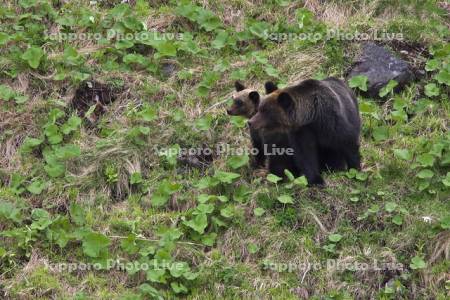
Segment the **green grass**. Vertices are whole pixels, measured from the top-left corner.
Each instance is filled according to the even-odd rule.
[[[438,1],[308,1],[306,6],[288,1],[251,2],[247,1],[204,2],[148,1],[138,0],[126,5],[116,1],[69,1],[23,0],[9,1],[0,10],[0,297],[7,299],[242,299],[272,298],[277,299],[445,299],[449,292],[450,133],[448,20]],[[182,163],[172,155],[158,155],[155,149],[213,147],[223,142],[233,148],[251,147],[244,120],[225,115],[235,79],[261,91],[266,79],[288,84],[307,78],[344,77],[360,50],[360,42],[334,39],[272,41],[265,38],[265,32],[325,35],[329,28],[348,32],[377,30],[403,33],[403,45],[424,49],[406,54],[409,64],[426,72],[397,95],[388,90],[380,100],[358,96],[362,119],[362,171],[325,174],[327,188],[306,188],[300,180],[282,183],[255,173],[243,157],[217,156],[200,167]],[[112,93],[114,101],[106,104],[102,114],[92,95],[84,115],[74,109],[75,91],[86,80],[104,83]],[[108,39],[54,40],[47,34],[66,33],[99,34],[104,37],[113,29],[134,37],[127,42]],[[185,34],[183,39],[147,39],[133,36],[148,31]],[[79,263],[92,268],[57,271],[56,266]],[[293,203],[280,203],[280,195],[292,196]],[[112,262],[131,263],[128,268],[111,267]],[[364,87],[363,80],[354,80],[355,91]],[[397,43],[385,43],[400,55]]]

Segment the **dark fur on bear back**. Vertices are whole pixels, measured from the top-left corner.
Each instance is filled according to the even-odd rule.
[[[341,141],[348,139],[354,140],[359,135],[361,124],[357,100],[353,93],[342,80],[331,77],[321,81],[312,79],[303,81],[296,85],[281,90],[288,93],[294,101],[295,107],[289,113],[290,120],[292,125],[297,128],[306,125],[310,125],[313,130],[320,132],[319,139],[326,138],[330,143],[329,138],[333,139],[338,137]]]
[[[281,133],[288,135],[288,145],[292,147],[294,152],[293,159],[293,164],[289,169],[296,168],[305,175],[310,185],[321,185],[325,183],[321,175],[324,164],[332,170],[340,170],[348,168],[360,169],[359,139],[361,123],[358,106],[357,99],[343,81],[335,78],[328,78],[324,80],[309,79],[286,88],[273,91],[264,97],[259,106],[257,114],[250,119],[249,124],[254,128],[273,134]]]

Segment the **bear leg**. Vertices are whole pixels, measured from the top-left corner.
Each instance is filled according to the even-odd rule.
[[[342,153],[343,153],[349,169],[353,169],[360,170],[361,168],[361,161],[359,149],[359,145],[355,144],[349,144],[343,148]]]
[[[277,156],[269,156],[268,159],[268,168],[269,172],[280,177],[281,177],[285,178],[286,176],[284,172],[285,170],[289,170],[292,174],[294,177],[298,177],[300,174],[293,158],[289,155],[281,155]]]
[[[330,172],[342,171],[346,170],[347,164],[346,166],[346,161],[344,155],[338,151],[334,149],[328,148],[320,148],[319,153],[321,166],[321,170],[324,171],[332,171]]]
[[[254,168],[263,167],[264,167],[266,158],[265,153],[264,155],[263,143],[262,139],[258,131],[254,130],[250,128],[250,132],[251,140],[253,148],[258,150],[257,154],[256,155],[252,155],[252,159],[251,163]]]
[[[310,186],[315,185],[324,185],[325,183],[320,173],[319,151],[318,146],[317,140],[312,130],[307,127],[302,127],[294,132],[289,134],[290,143],[294,150],[294,160],[297,168],[302,171],[307,179]]]

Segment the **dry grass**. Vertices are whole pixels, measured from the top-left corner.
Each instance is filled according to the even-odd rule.
[[[27,95],[29,99],[21,111],[5,109],[9,106],[14,106],[14,103],[6,103],[4,108],[0,112],[0,132],[7,133],[5,136],[5,140],[0,143],[0,167],[10,172],[18,169],[20,164],[18,160],[18,150],[24,139],[28,136],[38,136],[40,131],[36,122],[35,111],[42,107],[41,97],[44,92],[43,90],[29,87],[28,74],[23,74],[14,81],[0,83],[7,84],[13,89],[23,95]]]
[[[328,25],[334,28],[342,28],[347,26],[350,19],[354,15],[354,10],[352,7],[339,4],[329,1],[324,2],[319,0],[305,0],[304,7],[313,12],[316,17],[323,22]]]
[[[229,70],[216,83],[208,98],[202,102],[194,93],[204,71],[213,69],[215,61],[195,57],[187,65],[172,58],[160,62],[176,65],[176,71],[191,69],[194,75],[192,79],[181,81],[175,73],[163,80],[140,69],[129,72],[111,72],[99,71],[95,78],[103,82],[118,80],[125,83],[115,102],[109,106],[98,124],[117,130],[117,137],[112,138],[110,146],[105,149],[96,148],[97,142],[109,140],[101,137],[98,131],[83,126],[76,140],[82,151],[82,156],[67,163],[69,181],[62,186],[52,185],[46,193],[50,197],[26,196],[32,207],[43,207],[47,200],[54,210],[66,212],[70,203],[75,201],[95,208],[94,228],[109,234],[114,231],[110,220],[137,221],[144,239],[158,239],[153,230],[159,225],[176,226],[182,222],[181,216],[197,205],[196,198],[199,191],[184,191],[173,195],[164,209],[154,209],[150,203],[152,189],[164,177],[170,178],[173,174],[161,166],[161,159],[153,150],[153,145],[169,145],[179,129],[170,120],[174,107],[181,109],[189,122],[207,114],[222,117],[225,113],[225,102],[234,92],[230,71],[250,67],[255,62],[242,60],[236,55]],[[244,211],[243,219],[220,233],[215,247],[211,249],[193,244],[175,249],[174,257],[211,272],[229,271],[246,285],[211,283],[193,299],[228,295],[231,289],[241,299],[269,299],[268,290],[289,290],[300,298],[327,293],[333,289],[350,291],[357,299],[373,299],[384,285],[397,278],[398,273],[379,270],[353,272],[354,280],[348,280],[341,270],[299,268],[289,272],[265,271],[261,265],[264,259],[277,263],[304,266],[329,257],[321,247],[326,244],[328,235],[351,226],[352,233],[362,235],[372,230],[381,232],[387,227],[386,220],[381,217],[374,221],[356,221],[358,217],[367,207],[349,202],[347,190],[339,190],[344,186],[353,186],[354,181],[341,176],[327,178],[329,191],[309,189],[295,194],[298,217],[292,226],[280,226],[275,218],[276,209],[256,219],[252,210],[258,206],[255,192],[250,201],[244,205],[236,204]],[[203,1],[199,4],[214,11],[226,26],[232,26],[238,31],[244,28],[247,17],[273,22],[282,18],[294,23],[295,9],[304,7],[312,11],[317,18],[332,28],[353,28],[360,25],[364,26],[383,27],[387,22],[405,14],[392,9],[375,16],[380,1],[364,1],[361,6],[355,7],[354,2],[309,0],[296,2],[274,13],[264,7],[265,1],[242,0],[223,3]],[[73,97],[75,88],[69,81],[57,82],[51,80],[54,74],[22,73],[16,80],[5,83],[31,98],[21,111],[0,112],[0,132],[10,132],[0,144],[0,176],[19,170],[26,174],[32,166],[20,161],[18,150],[26,136],[38,136],[43,132],[35,117],[48,108],[42,99],[60,99],[67,105]],[[107,297],[105,290],[120,293],[120,285],[135,287],[144,281],[145,275],[129,276],[124,272],[112,271],[106,274],[81,272],[68,280],[64,274],[53,274],[61,285],[59,290],[22,289],[19,299],[70,297],[80,290],[99,298]],[[375,257],[378,261],[398,263],[397,255],[414,255],[418,238],[403,229],[414,226],[418,219],[413,216],[406,216],[402,230],[384,241],[342,246],[338,253],[338,259],[349,264],[372,261]],[[316,45],[299,52],[295,41],[280,44],[268,52],[269,61],[289,84],[314,76],[327,59],[326,49]],[[447,272],[432,272],[432,267],[450,259],[450,235],[443,231],[425,246],[429,268],[420,272],[420,283],[413,282],[411,295],[420,290],[438,290],[450,278]],[[157,103],[160,108],[158,119],[146,141],[148,147],[138,149],[125,138],[128,129],[140,123],[130,117],[146,103]],[[393,139],[373,145],[370,139],[364,139],[362,146],[363,153],[372,153],[366,156],[363,171],[376,175],[382,171],[394,145],[408,147],[409,143],[401,144]],[[219,141],[234,147],[251,147],[247,129],[236,130],[228,121],[202,134],[201,140],[213,144]],[[187,19],[153,10],[144,21],[149,30],[168,31],[180,25],[185,29],[196,30]],[[33,271],[48,264],[49,260],[35,248],[27,264],[5,283],[8,290],[14,285],[26,283]],[[138,200],[126,197],[134,193],[128,179],[134,172],[141,172],[151,188]],[[444,132],[448,123],[443,109],[434,118],[433,122],[420,124],[418,134],[426,138],[431,137],[430,124]],[[88,60],[87,65],[95,66],[95,62],[90,55],[102,50],[94,41],[86,41],[73,44]],[[411,190],[405,182],[390,182],[388,188],[396,193],[396,198],[403,199]],[[244,84],[263,93],[264,74],[255,77],[251,74]],[[104,169],[109,162],[118,169],[118,181],[111,183],[106,182]],[[249,171],[243,171],[241,183],[248,183],[252,189],[261,187]],[[226,157],[216,157],[207,172],[226,168]],[[48,59],[58,59],[64,53],[62,48],[48,52]],[[193,183],[189,176],[195,172],[187,167],[185,183],[177,179],[190,189]],[[247,246],[251,243],[258,245],[261,250],[254,254],[250,253]],[[114,236],[112,250],[117,250],[121,236]],[[389,100],[383,108],[386,117],[392,110]],[[165,102],[165,96],[174,95],[176,100]],[[350,44],[347,50],[351,56],[356,53]],[[53,34],[62,29],[56,26],[50,29]],[[159,87],[154,94],[147,91],[152,87]],[[69,196],[69,191],[76,191],[76,195]]]
[[[288,79],[288,84],[290,84],[310,78],[316,74],[319,67],[324,61],[325,59],[322,49],[316,47],[300,52],[290,50],[280,47],[273,53],[271,55],[274,64],[280,72],[280,74],[289,74]]]

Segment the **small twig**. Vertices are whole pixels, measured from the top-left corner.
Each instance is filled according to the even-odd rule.
[[[55,70],[52,74],[45,76],[39,74],[34,72],[30,72],[31,75],[42,80],[50,80],[55,76],[56,72]]]
[[[327,229],[325,227],[321,222],[317,216],[311,211],[308,211],[308,212],[313,218],[323,232],[328,234],[329,233]]]
[[[309,263],[307,264],[308,266],[304,273],[303,274],[301,281],[301,283],[303,283],[307,273],[311,270],[311,267]]]
[[[205,110],[204,112],[206,112],[212,109],[225,103],[229,101],[229,99],[226,99],[224,100],[214,104],[206,109]]]

